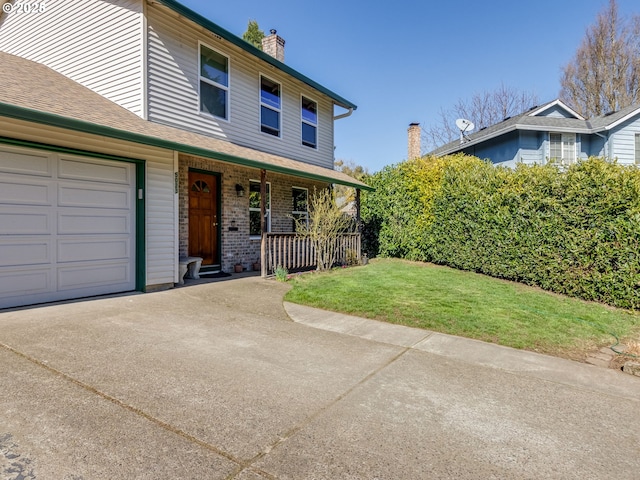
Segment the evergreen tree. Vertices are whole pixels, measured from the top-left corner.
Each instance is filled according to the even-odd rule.
[[[243,35],[242,38],[246,41],[254,45],[258,49],[262,50],[262,40],[265,36],[264,30],[260,30],[259,26],[256,20],[249,20],[248,24],[247,29]]]

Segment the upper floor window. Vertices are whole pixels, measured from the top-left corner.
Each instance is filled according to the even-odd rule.
[[[566,165],[575,163],[576,159],[576,137],[575,133],[550,133],[550,143],[549,160]]]
[[[261,188],[260,190],[261,183],[258,181],[250,180],[249,206],[250,236],[256,237],[261,235]],[[266,215],[265,219],[266,231],[270,232],[270,209],[270,183],[266,183]]]
[[[317,148],[317,127],[318,123],[317,110],[317,103],[314,101],[302,96],[301,103],[302,133],[302,144],[312,148]]]
[[[203,45],[200,45],[200,111],[227,120],[229,107],[229,58]]]
[[[308,188],[292,187],[292,194],[293,204],[292,208],[293,226],[292,232],[298,231],[298,224],[301,223],[308,226]]]
[[[281,102],[281,88],[279,84],[261,75],[260,80],[260,92],[261,114],[261,131],[265,133],[279,137],[281,129],[280,126]]]

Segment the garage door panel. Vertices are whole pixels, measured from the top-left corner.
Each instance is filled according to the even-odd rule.
[[[53,170],[53,159],[51,155],[45,154],[36,151],[20,152],[18,150],[1,148],[0,151],[0,172],[51,177]]]
[[[131,254],[130,249],[130,241],[128,237],[123,238],[105,239],[89,239],[59,240],[58,244],[57,257],[58,263],[87,261],[90,260],[123,260],[128,262]]]
[[[0,299],[7,299],[16,295],[27,296],[42,294],[49,294],[54,290],[53,273],[52,268],[31,269],[22,267],[20,269],[0,268]],[[0,301],[0,306],[9,306],[18,305],[21,303],[12,302],[9,300]]]
[[[95,212],[91,214],[84,214],[73,211],[71,212],[63,212],[58,214],[58,231],[59,235],[96,234],[102,234],[106,235],[113,234],[131,234],[130,220],[129,215],[125,212]]]
[[[5,235],[48,235],[51,229],[53,212],[39,212],[32,209],[23,209],[17,208],[9,211],[5,208],[0,207],[0,234]]]
[[[128,164],[109,162],[94,159],[62,157],[60,161],[58,177],[62,179],[71,179],[94,182],[119,184],[128,186],[131,182],[132,170]]]
[[[0,308],[85,297],[134,290],[136,285],[136,169],[134,164],[115,160],[104,160],[10,146],[0,146]]]
[[[131,280],[129,262],[119,262],[121,263],[97,264],[93,264],[89,266],[70,266],[58,267],[57,272],[58,290],[62,291],[67,290],[76,290],[81,291],[82,289],[96,287],[107,287],[113,285],[118,285],[125,284]]]
[[[49,206],[53,204],[53,185],[37,181],[29,181],[28,177],[23,178],[3,179],[0,183],[0,204],[9,205],[28,205]]]
[[[51,264],[54,260],[51,256],[52,251],[51,246],[51,240],[47,238],[40,241],[29,239],[14,238],[10,240],[4,240],[0,239],[0,267],[46,264]]]
[[[131,191],[123,188],[118,190],[97,187],[93,188],[70,184],[60,184],[58,192],[58,206],[65,207],[101,208],[114,209],[127,209],[131,207]]]

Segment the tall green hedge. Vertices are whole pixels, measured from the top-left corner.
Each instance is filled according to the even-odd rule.
[[[370,255],[392,256],[438,263],[538,286],[556,292],[626,308],[640,308],[640,170],[593,158],[574,165],[564,172],[551,165],[518,166],[514,169],[497,167],[476,158],[461,155],[436,159],[427,157],[388,167],[373,176],[369,182],[377,189],[363,195],[364,246]]]

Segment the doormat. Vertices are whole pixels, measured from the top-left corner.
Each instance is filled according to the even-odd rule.
[[[220,272],[210,272],[212,273],[206,272],[199,272],[199,275],[202,279],[202,277],[211,278],[223,278],[231,276],[231,274],[230,273]]]

